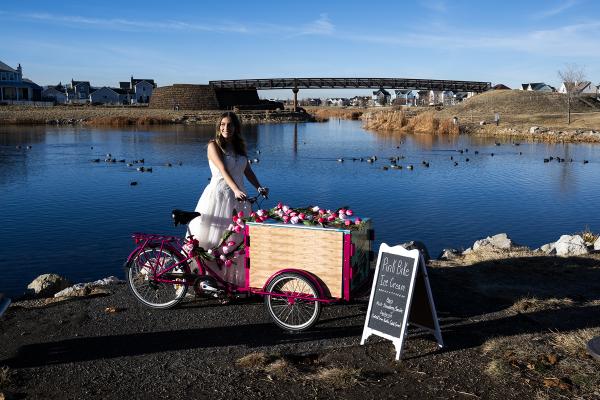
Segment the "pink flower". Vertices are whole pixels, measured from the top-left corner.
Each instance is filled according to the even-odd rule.
[[[232,224],[230,224],[227,229],[230,231],[233,231],[234,229],[234,225]]]
[[[245,212],[242,211],[238,212],[237,216],[240,218],[243,218],[245,214],[243,213]]]
[[[227,259],[225,255],[222,255],[219,257],[221,261],[225,261]]]
[[[232,247],[236,245],[237,244],[233,241],[229,241],[228,243],[227,241],[227,246]]]
[[[227,267],[231,267],[233,265],[233,261],[229,259],[225,261],[224,264]]]
[[[334,215],[330,215],[326,218],[328,219],[326,220],[330,222],[335,220],[335,216]]]
[[[292,218],[291,216],[290,222],[293,224],[297,224],[299,222],[299,218],[297,216],[293,216]]]
[[[255,218],[256,217],[256,213],[255,212],[251,212],[250,217]]]
[[[290,210],[289,206],[285,205],[282,208],[282,210],[286,213],[288,213]]]
[[[239,219],[240,218],[236,215],[235,214],[232,218],[233,222],[236,222],[237,223]]]
[[[351,216],[353,215],[353,211],[349,209],[345,211],[345,213],[347,216]]]
[[[242,227],[240,225],[236,225],[233,230],[237,233],[241,233],[242,231]]]
[[[286,215],[285,214],[282,218],[284,223],[288,223],[290,219],[290,217]]]
[[[304,220],[306,219],[306,215],[304,213],[300,213],[299,212],[298,217],[300,220]]]
[[[353,223],[349,220],[345,220],[344,223],[346,226],[349,226]]]
[[[281,209],[283,206],[284,205],[280,202],[278,202],[277,207],[279,209]]]
[[[354,222],[357,226],[358,225],[363,221],[361,219],[357,217]]]
[[[289,213],[290,217],[294,217],[298,215],[298,213],[294,211],[293,211]]]
[[[229,253],[230,249],[228,246],[223,246],[221,249],[223,253],[224,254],[225,254]]]
[[[318,213],[321,215],[325,214],[325,210],[320,209],[319,208]]]
[[[245,255],[246,252],[245,249],[242,249],[238,251],[238,255]]]
[[[318,219],[318,223],[323,224],[325,221],[325,219],[321,217],[319,218]]]
[[[216,257],[220,256],[219,255],[219,254],[218,250],[214,249],[213,250],[213,255]]]
[[[341,211],[340,210],[338,217],[339,215],[339,219],[345,219],[346,217],[346,215]]]

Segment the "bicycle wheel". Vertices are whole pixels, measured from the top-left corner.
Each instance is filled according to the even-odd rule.
[[[315,300],[318,296],[318,292],[314,283],[304,276],[296,273],[283,273],[272,280],[267,287],[265,291],[280,294],[282,296],[268,295],[265,296],[265,305],[271,317],[278,326],[286,330],[299,332],[308,329],[316,323],[319,317],[321,310],[321,303]]]
[[[168,249],[157,247],[145,247],[138,252],[127,265],[126,277],[129,287],[136,298],[145,305],[153,308],[162,309],[167,309],[176,306],[186,295],[188,286],[185,279],[176,279],[172,276],[178,273],[185,273],[183,264],[170,270],[171,279],[177,280],[178,283],[173,283],[159,282],[154,279],[154,275],[171,267],[179,262],[178,257]]]

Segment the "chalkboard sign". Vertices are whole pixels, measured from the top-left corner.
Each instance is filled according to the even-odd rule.
[[[384,243],[380,247],[361,344],[372,334],[386,338],[392,341],[396,348],[396,359],[399,360],[408,321],[433,332],[441,348],[443,345],[439,326],[423,258],[418,250],[407,250],[400,246],[391,247]],[[413,301],[415,308],[411,308]]]

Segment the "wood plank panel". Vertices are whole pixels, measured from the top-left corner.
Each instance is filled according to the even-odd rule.
[[[269,277],[283,269],[291,268],[303,270],[313,273],[326,285],[333,297],[342,297],[343,236],[343,232],[324,229],[307,229],[300,227],[283,227],[275,225],[249,225],[250,241],[250,287],[263,287]]]

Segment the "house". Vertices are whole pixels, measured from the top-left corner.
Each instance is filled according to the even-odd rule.
[[[349,100],[346,98],[330,98],[326,99],[326,105],[330,106],[334,106],[338,107],[347,106],[350,104]]]
[[[103,87],[96,90],[91,91],[89,97],[89,101],[93,104],[128,104],[130,101],[130,94],[128,90],[120,88]]]
[[[30,80],[23,77],[21,64],[15,69],[0,61],[0,101],[40,101],[41,97],[42,87],[36,84]]]
[[[453,105],[453,99],[454,93],[451,91],[440,91],[431,90],[429,93],[429,105]]]
[[[67,99],[66,88],[60,82],[58,85],[52,86],[48,86],[43,90],[41,94],[42,100],[47,101],[51,101],[57,104],[63,104],[67,103]]]
[[[386,90],[382,88],[381,88],[376,91],[374,91],[373,90],[372,99],[377,106],[384,106],[389,104],[391,98],[391,94]]]
[[[590,81],[583,81],[579,82],[575,82],[574,84],[571,82],[563,82],[559,90],[559,92],[564,94],[568,91],[573,94],[597,94],[597,87],[593,85]]]
[[[510,87],[507,86],[503,84],[497,84],[491,88],[493,89],[491,90],[510,90]],[[522,89],[525,90],[527,89]]]
[[[323,103],[322,102],[320,98],[305,98],[300,101],[300,105],[303,106],[319,106]],[[274,100],[268,99],[271,101],[278,101],[280,102],[282,100]]]
[[[74,81],[72,78],[70,85],[68,85],[66,90],[67,98],[67,103],[87,103],[89,100],[89,96],[92,89],[89,81]]]
[[[454,105],[459,103],[470,97],[470,92],[455,92],[453,96],[453,99],[452,104]],[[498,90],[503,90],[501,89],[495,89]]]
[[[350,105],[356,107],[364,107],[368,106],[369,102],[370,99],[371,101],[371,96],[354,96],[354,97],[350,99]]]
[[[538,82],[540,83],[527,83],[521,84],[521,90],[531,91],[544,92],[552,92],[556,91],[555,88],[542,82]]]
[[[132,103],[137,103],[142,104],[149,103],[153,90],[157,86],[153,79],[142,79],[134,78],[132,75],[129,82],[119,82],[120,86],[120,89],[124,89],[129,91]]]
[[[401,89],[399,90],[394,90],[392,94],[392,103],[395,105],[399,105],[416,106],[416,94],[410,89]]]

